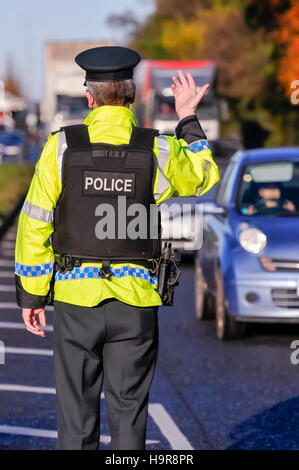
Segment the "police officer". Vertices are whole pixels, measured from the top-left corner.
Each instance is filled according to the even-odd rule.
[[[150,207],[157,206],[171,196],[190,196],[200,189],[202,195],[219,180],[218,168],[213,159],[204,133],[195,114],[195,110],[206,90],[207,84],[198,93],[192,76],[178,71],[178,77],[173,77],[172,89],[179,119],[175,137],[158,135],[156,130],[138,128],[130,107],[136,97],[132,71],[140,60],[139,54],[129,48],[109,46],[83,51],[76,58],[76,63],[86,71],[86,95],[91,111],[82,125],[66,127],[50,135],[37,164],[32,181],[19,218],[15,258],[17,298],[27,330],[41,337],[46,336],[43,329],[46,325],[44,307],[48,302],[51,283],[55,275],[54,330],[54,359],[57,405],[58,435],[58,449],[98,449],[100,432],[99,409],[101,388],[104,383],[111,439],[111,449],[130,450],[144,449],[145,444],[148,398],[158,353],[158,332],[157,311],[162,302],[157,290],[157,277],[152,260],[158,260],[160,253],[160,225],[156,223],[156,236],[148,232],[153,218],[149,213]],[[146,209],[144,219],[138,223],[147,236],[128,237],[130,223],[134,223],[134,210],[141,205]],[[118,220],[124,213],[128,216],[125,223]],[[58,270],[53,269],[55,257],[58,263]]]

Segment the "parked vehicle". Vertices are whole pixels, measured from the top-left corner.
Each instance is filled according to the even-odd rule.
[[[104,45],[111,45],[111,43],[102,43],[98,41],[55,41],[49,42],[45,45],[45,101],[42,106],[42,112],[41,119],[46,125],[46,132],[47,134],[58,129],[63,126],[81,123],[89,112],[88,108],[83,85],[84,81],[84,71],[79,68],[74,61],[74,57],[83,50]]]
[[[216,330],[218,338],[225,339],[240,337],[245,333],[246,322],[299,322],[299,148],[275,148],[239,151],[233,156],[222,177],[214,200],[204,203],[203,230],[203,246],[196,254],[195,267],[195,302],[196,316],[201,320],[216,316]]]
[[[173,248],[180,250],[183,253],[193,255],[194,253],[199,247],[201,243],[200,236],[201,234],[199,225],[201,220],[200,213],[198,213],[197,224],[195,218],[195,208],[198,197],[195,196],[181,198],[177,197],[170,198],[161,204],[160,208],[162,229],[162,241],[171,241]]]
[[[21,131],[17,130],[6,131],[2,130],[4,131],[0,131],[0,164],[10,162],[19,162],[26,158],[28,151],[28,147],[27,140],[25,136]]]
[[[161,204],[162,241],[171,241],[174,248],[180,250],[183,254],[192,255],[200,248],[202,241],[202,232],[201,228],[202,222],[202,212],[198,205],[212,198],[216,191],[219,184],[218,182],[214,187],[202,196],[179,197],[174,197],[170,198]],[[241,141],[230,139],[219,139],[211,143],[209,141],[213,157],[219,168],[220,176],[224,170],[227,165],[230,157],[237,150],[242,148]]]
[[[177,75],[177,70],[180,69],[185,73],[190,72],[194,78],[197,87],[202,87],[205,83],[210,83],[210,86],[200,103],[197,110],[203,129],[209,140],[219,139],[220,135],[220,111],[217,96],[216,78],[217,74],[217,67],[215,62],[209,61],[149,60],[143,60],[136,68],[134,79],[137,85],[135,114],[139,125],[143,127],[151,127],[159,129],[162,134],[169,134],[173,135],[177,122],[177,115],[175,109],[175,104],[173,94],[171,88],[172,76]]]

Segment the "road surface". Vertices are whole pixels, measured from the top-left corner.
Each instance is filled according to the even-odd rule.
[[[292,365],[290,343],[299,338],[299,326],[252,326],[244,340],[221,342],[216,339],[214,321],[200,322],[194,316],[194,276],[193,261],[184,263],[180,286],[177,290],[175,308],[162,307],[159,312],[160,351],[156,372],[150,395],[147,441],[147,449],[299,449],[299,365]],[[56,418],[52,355],[52,339],[53,309],[47,309],[47,330],[45,339],[34,336],[25,330],[22,324],[20,311],[16,306],[13,269],[16,226],[12,226],[0,246],[0,339],[5,347],[5,364],[0,365],[0,392],[1,402],[0,425],[0,449],[54,449],[56,445]],[[110,440],[104,396],[102,392],[101,399],[101,449],[108,449]]]

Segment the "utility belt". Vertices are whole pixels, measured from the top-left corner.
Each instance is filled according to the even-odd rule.
[[[54,299],[54,293],[55,273],[59,272],[63,274],[74,269],[74,268],[79,267],[84,263],[92,262],[93,263],[99,262],[101,265],[99,272],[101,278],[109,281],[112,275],[111,263],[131,263],[143,266],[158,278],[158,286],[157,290],[162,299],[163,305],[169,306],[173,305],[174,288],[178,285],[178,280],[181,273],[178,267],[178,263],[180,262],[180,254],[177,250],[173,250],[170,242],[166,242],[160,258],[151,260],[127,259],[116,259],[110,260],[106,259],[84,258],[75,257],[71,255],[67,254],[57,256],[54,265],[54,270],[50,285],[50,289],[47,300],[47,305],[53,305]]]

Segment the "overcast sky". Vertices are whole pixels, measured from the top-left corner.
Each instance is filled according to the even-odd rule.
[[[0,79],[4,78],[8,56],[14,67],[15,75],[21,78],[23,86],[30,84],[30,90],[26,92],[32,99],[39,100],[43,99],[44,87],[44,45],[47,40],[86,40],[90,39],[111,40],[117,44],[124,45],[127,37],[125,30],[113,30],[107,24],[107,18],[112,14],[121,13],[129,9],[133,10],[139,19],[143,19],[154,10],[154,0],[53,0],[49,2],[38,0],[11,0],[0,3]]]

